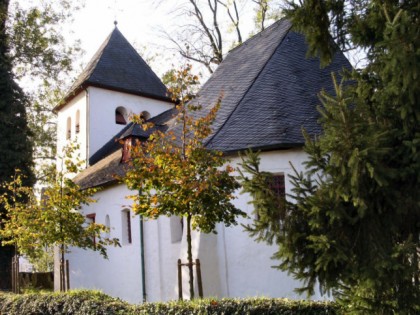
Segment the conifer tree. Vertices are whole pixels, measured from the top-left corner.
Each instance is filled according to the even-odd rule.
[[[360,1],[306,0],[299,3],[290,0],[288,15],[296,28],[306,34],[310,53],[319,55],[324,63],[329,63],[336,49],[363,49],[366,54],[366,67],[347,75],[347,81],[338,82],[333,75],[335,94],[331,95],[321,92],[320,120],[324,133],[316,138],[306,134],[305,151],[309,154],[305,172],[292,175],[293,191],[291,201],[281,219],[280,229],[270,229],[277,218],[266,218],[268,235],[265,240],[273,240],[280,246],[275,258],[280,260],[279,268],[286,270],[305,283],[303,290],[312,293],[317,284],[325,291],[332,291],[345,307],[347,313],[373,314],[418,314],[420,310],[420,166],[420,48],[419,23],[420,3],[416,1]]]
[[[31,135],[27,125],[25,106],[27,101],[22,91],[15,81],[12,72],[12,67],[9,56],[8,37],[6,33],[6,19],[8,12],[8,0],[1,0],[0,3],[0,182],[8,181],[14,174],[16,169],[20,169],[21,173],[25,175],[25,185],[31,186],[34,182],[34,178],[32,170],[33,165],[32,158],[32,152]],[[9,248],[0,246],[0,288],[10,288],[10,264],[13,251]],[[4,214],[4,209],[0,207],[0,217],[2,218]],[[2,193],[0,187],[0,194]]]

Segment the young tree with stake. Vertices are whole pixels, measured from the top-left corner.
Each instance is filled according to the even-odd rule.
[[[199,230],[205,233],[215,232],[217,223],[221,222],[228,226],[236,223],[236,216],[245,214],[230,203],[234,198],[234,192],[239,186],[232,174],[233,168],[226,164],[221,152],[207,150],[204,146],[204,140],[211,134],[211,124],[215,118],[219,105],[218,103],[203,117],[194,119],[194,114],[197,114],[198,106],[192,104],[193,97],[192,90],[193,86],[197,84],[198,78],[190,73],[191,66],[187,66],[173,73],[172,97],[179,102],[177,106],[179,114],[176,118],[176,125],[167,132],[156,131],[150,137],[148,141],[142,143],[137,141],[132,150],[131,159],[128,170],[124,179],[129,188],[140,193],[128,197],[134,201],[133,208],[135,213],[150,219],[156,219],[160,216],[179,216],[186,219],[187,254],[188,260],[190,299],[194,298],[193,258],[192,256],[191,229]]]

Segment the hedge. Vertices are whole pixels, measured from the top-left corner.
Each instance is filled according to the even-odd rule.
[[[189,301],[175,301],[164,303],[146,303],[138,305],[131,305],[119,299],[113,298],[96,291],[80,290],[82,291],[71,291],[67,293],[50,293],[17,295],[0,293],[0,315],[110,315],[117,314],[140,315],[144,314],[179,315],[189,315],[193,314],[202,315],[222,314],[227,315],[239,314],[260,315],[270,314],[293,315],[336,315],[341,314],[339,307],[335,304],[330,302],[317,302],[297,300],[260,298],[244,299],[208,299]]]

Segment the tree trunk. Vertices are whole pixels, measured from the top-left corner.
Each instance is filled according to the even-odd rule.
[[[187,253],[188,259],[189,279],[190,299],[194,299],[194,282],[193,267],[192,250],[191,229],[191,216],[192,215],[188,214],[187,219],[187,248],[188,246]]]

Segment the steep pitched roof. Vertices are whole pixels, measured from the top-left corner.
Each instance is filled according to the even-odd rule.
[[[64,102],[55,108],[55,111],[59,109],[82,89],[88,86],[93,86],[159,99],[169,101],[166,87],[137,52],[116,27],[115,28],[100,47],[81,74],[74,83],[64,99]]]
[[[304,141],[302,134],[302,128],[306,129],[308,133],[313,135],[321,133],[321,127],[317,121],[319,117],[316,106],[320,104],[317,95],[322,89],[332,92],[333,88],[331,77],[331,72],[338,72],[344,68],[351,69],[351,65],[341,52],[337,53],[332,62],[327,68],[321,69],[318,58],[306,58],[307,48],[304,36],[291,30],[291,24],[287,19],[282,19],[233,50],[226,57],[211,77],[201,89],[195,101],[203,106],[203,110],[194,115],[202,116],[216,103],[218,98],[222,95],[222,103],[213,126],[213,133],[206,142],[206,147],[226,152],[232,152],[249,148],[257,149],[284,148],[303,145]]]
[[[202,88],[194,102],[202,106],[202,110],[192,113],[197,117],[204,116],[222,96],[221,106],[213,126],[213,132],[206,142],[207,148],[219,150],[228,153],[248,149],[277,149],[294,147],[303,145],[302,127],[311,135],[320,134],[322,130],[318,122],[319,114],[316,108],[320,103],[317,94],[323,89],[331,93],[334,91],[330,72],[339,72],[344,68],[351,69],[351,65],[341,52],[336,53],[331,64],[321,70],[319,58],[306,58],[307,48],[304,36],[293,31],[290,22],[283,19],[248,40],[230,52]],[[110,156],[84,171],[91,176],[91,183],[103,183],[104,173],[114,171],[115,164],[104,163]],[[135,132],[136,128],[129,126],[120,134]],[[169,127],[175,132],[179,132],[179,124]]]

